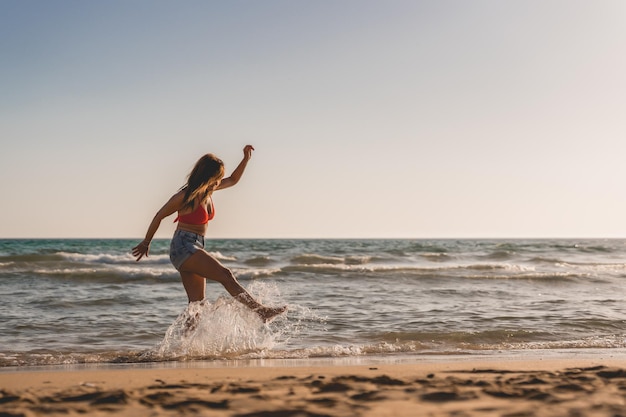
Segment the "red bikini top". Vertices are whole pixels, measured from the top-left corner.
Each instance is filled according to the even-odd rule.
[[[202,225],[207,223],[214,218],[215,212],[213,203],[212,198],[209,198],[209,203],[211,210],[210,214],[207,210],[206,205],[200,203],[197,208],[193,212],[183,215],[178,215],[174,221],[175,222],[179,221],[179,222],[188,224],[197,225]]]

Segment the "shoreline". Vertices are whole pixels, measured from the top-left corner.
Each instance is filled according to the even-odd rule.
[[[465,362],[532,361],[562,361],[579,360],[586,361],[601,360],[611,362],[622,362],[626,367],[626,348],[569,348],[563,349],[490,350],[449,352],[428,351],[419,353],[399,353],[325,357],[287,358],[259,358],[179,361],[181,360],[142,362],[121,362],[79,363],[44,365],[32,365],[0,367],[0,375],[7,373],[54,372],[77,372],[91,370],[128,369],[181,369],[192,368],[196,369],[237,368],[264,368],[279,367],[283,368],[302,367],[353,366],[416,364],[432,364],[452,362],[461,363]]]
[[[621,414],[626,407],[626,355],[624,350],[605,349],[581,352],[571,351],[500,353],[493,355],[445,355],[412,357],[324,358],[301,360],[257,360],[225,362],[206,362],[131,364],[115,364],[111,366],[69,366],[53,369],[18,369],[0,372],[0,403],[7,416],[90,414],[96,416],[128,415],[137,416],[176,416],[188,413],[201,415],[261,417],[280,416],[411,416],[416,414],[434,416],[498,416],[509,414],[520,416],[546,416],[577,415],[612,416]]]

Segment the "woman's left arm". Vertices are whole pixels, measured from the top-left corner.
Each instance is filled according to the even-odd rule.
[[[237,167],[232,173],[230,177],[224,178],[219,185],[216,190],[219,190],[231,187],[238,183],[242,176],[245,170],[246,166],[252,155],[252,151],[254,150],[254,147],[250,145],[246,145],[243,150],[244,156],[242,160]]]

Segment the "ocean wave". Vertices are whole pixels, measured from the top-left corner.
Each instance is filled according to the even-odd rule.
[[[437,262],[444,262],[453,259],[448,253],[420,253],[420,257],[421,257],[430,261]]]
[[[294,273],[308,273],[317,275],[334,276],[340,275],[371,276],[377,276],[381,278],[399,276],[420,278],[424,277],[429,278],[434,277],[468,279],[487,279],[491,280],[498,279],[571,279],[588,277],[589,274],[578,271],[537,271],[534,267],[515,264],[486,264],[450,265],[427,266],[373,265],[321,264],[295,265],[283,266],[276,274],[287,275]]]
[[[513,251],[509,250],[497,250],[481,257],[487,259],[492,260],[506,260],[511,259],[517,254]]]
[[[597,279],[611,275],[619,277],[626,273],[626,263],[616,262],[589,262],[573,260],[564,260],[559,257],[539,256],[519,260],[488,259],[478,256],[463,263],[444,252],[423,252],[416,258],[407,258],[400,262],[397,258],[391,261],[387,257],[352,253],[340,256],[327,254],[304,253],[283,258],[265,255],[243,255],[240,262],[237,257],[224,254],[218,251],[211,251],[211,255],[236,271],[243,279],[264,277],[287,276],[294,274],[311,274],[328,276],[363,275],[385,278],[397,276],[406,277],[443,277],[477,279]],[[130,253],[75,253],[70,250],[43,254],[14,255],[0,258],[0,274],[26,274],[33,272],[38,275],[61,276],[79,276],[92,274],[108,274],[123,276],[177,276],[166,253],[157,253],[136,262]]]
[[[418,242],[414,242],[409,244],[405,251],[413,253],[416,252],[418,253],[422,252],[441,253],[446,253],[450,250],[445,247],[435,243],[431,242],[424,242],[426,243]]]
[[[485,279],[492,280],[506,280],[510,279],[521,280],[526,280],[533,281],[531,280],[558,281],[565,281],[589,277],[587,275],[573,272],[535,272],[533,273],[525,273],[501,275],[497,274],[489,275],[466,275],[465,278],[477,280]]]
[[[207,252],[216,259],[222,261],[237,261],[237,257],[233,256],[227,256],[218,251],[209,251],[211,252]]]
[[[569,269],[582,269],[590,271],[607,272],[618,272],[626,270],[626,263],[583,263],[565,262],[555,263],[555,267],[556,266]]]
[[[172,266],[167,264],[165,265],[112,265],[97,267],[43,267],[27,271],[28,272],[42,277],[89,282],[95,283],[104,282],[108,283],[117,282],[124,282],[129,280],[158,279],[158,282],[167,281],[179,281],[180,277],[179,272]],[[281,269],[277,268],[239,268],[235,267],[231,269],[236,277],[242,281],[266,278],[272,277],[280,274]]]
[[[244,269],[233,268],[234,275],[239,279],[244,280],[264,278],[268,278],[277,275],[281,272],[280,268]]]
[[[291,263],[298,265],[333,265],[344,264],[346,260],[342,257],[325,256],[313,254],[303,254],[291,258]]]
[[[50,254],[26,254],[6,255],[0,257],[0,261],[6,263],[24,264],[28,264],[42,262],[46,262],[61,261],[64,259],[61,255],[54,253]]]
[[[584,253],[612,253],[616,250],[615,249],[611,247],[603,245],[575,245],[576,248],[580,251]]]
[[[108,264],[125,263],[131,262],[136,260],[131,253],[115,254],[108,254],[106,253],[94,254],[76,253],[66,252],[58,252],[57,254],[65,260],[77,263],[99,264],[102,263]],[[157,255],[155,256],[150,256],[152,262],[158,261],[161,257]]]
[[[293,265],[360,265],[368,264],[374,260],[371,256],[360,256],[356,255],[343,257],[312,254],[303,254],[301,255],[295,256],[290,259],[290,263]],[[385,258],[377,258],[376,261],[381,261]]]
[[[255,256],[255,257],[244,260],[243,263],[247,265],[252,266],[260,267],[269,265],[273,263],[274,261],[271,257],[267,256]]]
[[[535,264],[546,264],[555,265],[559,264],[563,262],[563,260],[558,258],[540,257],[533,257],[528,260],[528,262]]]
[[[441,263],[426,265],[403,265],[375,264],[355,260],[349,261],[343,260],[334,264],[322,263],[275,265],[259,261],[257,266],[241,263],[227,264],[237,277],[243,280],[276,277],[288,277],[296,275],[313,275],[317,277],[341,277],[370,278],[377,277],[382,279],[407,278],[439,278],[500,280],[515,279],[541,280],[596,279],[604,274],[625,274],[626,264],[580,265],[556,265],[551,268],[542,268],[535,266],[510,263],[492,263],[456,264]],[[133,260],[124,262],[120,261],[123,257],[115,258],[119,262],[101,262],[109,258],[99,256],[77,257],[84,262],[78,262],[69,259],[59,262],[39,262],[34,264],[16,263],[6,263],[0,270],[2,274],[36,275],[52,278],[104,281],[159,277],[178,279],[178,273],[171,264],[167,255],[158,255],[148,261],[137,262]]]
[[[12,352],[0,352],[0,367],[48,366],[61,365],[87,364],[110,363],[115,362],[117,358],[122,357],[130,358],[134,356],[134,360],[128,362],[139,362],[139,356],[130,354],[124,351],[109,351],[88,353],[80,352],[61,352],[57,351],[29,352]]]
[[[492,271],[503,270],[515,272],[524,272],[533,271],[536,269],[533,267],[525,266],[517,264],[505,263],[480,263],[478,264],[459,265],[447,269],[452,269],[488,271]],[[441,268],[446,270],[446,267]]]
[[[96,268],[88,267],[42,267],[31,270],[30,273],[43,277],[55,279],[72,280],[79,282],[102,283],[122,283],[131,280],[153,279],[156,278],[168,280],[179,280],[180,278],[177,271],[173,268],[118,266],[112,267],[107,267]]]
[[[580,339],[570,340],[548,341],[509,342],[504,342],[496,346],[487,344],[469,345],[465,348],[475,350],[492,350],[496,349],[513,350],[521,350],[556,349],[619,349],[626,348],[626,337],[623,335],[610,335],[606,336],[600,336],[588,337]]]
[[[455,345],[458,344],[483,344],[498,345],[502,343],[514,341],[543,340],[552,336],[550,332],[508,329],[500,330],[471,331],[431,332],[410,331],[404,332],[389,332],[371,335],[370,338],[377,340],[380,339],[388,343],[417,342],[425,346],[449,344]]]
[[[10,263],[14,264],[19,263],[43,263],[63,261],[79,264],[131,264],[136,263],[136,258],[134,258],[130,252],[126,253],[97,253],[93,254],[87,253],[78,253],[61,251],[50,254],[33,254],[8,256],[2,258],[2,263],[6,264]],[[147,263],[152,264],[166,264],[170,263],[169,253],[151,253],[140,261],[143,264]],[[221,261],[236,261],[237,257],[223,255],[221,252],[215,251],[208,254]]]
[[[136,262],[136,258],[132,256],[131,252],[118,254],[104,253],[91,254],[85,253],[62,252],[58,252],[55,254],[66,260],[79,263],[123,263]],[[169,257],[169,253],[152,253],[142,259],[141,262],[166,263],[170,262]],[[219,260],[231,261],[235,261],[238,259],[233,256],[227,256],[218,251],[212,251],[208,254]],[[35,256],[34,260],[39,260],[37,259],[43,255],[33,255]]]

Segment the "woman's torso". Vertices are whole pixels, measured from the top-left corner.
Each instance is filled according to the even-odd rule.
[[[208,226],[208,222],[214,217],[215,211],[212,199],[213,198],[209,195],[207,199],[195,204],[191,209],[187,208],[178,211],[178,216],[174,222],[178,222],[177,229],[187,231],[201,235],[205,235]]]

